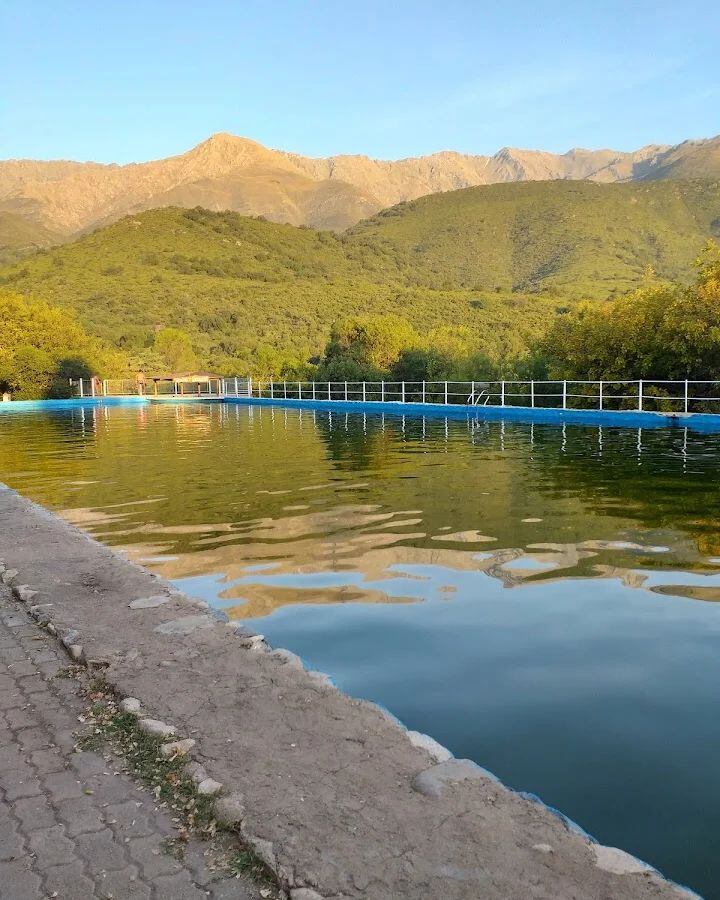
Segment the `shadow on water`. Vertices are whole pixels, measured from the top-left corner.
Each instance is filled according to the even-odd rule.
[[[714,847],[719,815],[717,686],[720,674],[720,501],[715,483],[720,451],[715,438],[677,428],[648,430],[335,413],[270,407],[151,405],[135,408],[95,408],[11,417],[1,423],[0,462],[4,480],[238,619],[247,619],[274,643],[292,649],[351,693],[379,700],[411,727],[430,733],[458,755],[474,758],[518,789],[531,790],[575,819],[601,841],[626,848],[710,897],[719,896],[720,862]]]

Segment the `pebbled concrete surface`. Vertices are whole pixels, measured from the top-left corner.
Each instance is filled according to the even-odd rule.
[[[166,853],[163,842],[177,833],[167,813],[155,806],[152,796],[119,771],[120,762],[91,751],[74,752],[79,716],[84,707],[77,682],[57,675],[68,663],[67,654],[12,601],[10,589],[0,583],[0,897],[4,900],[89,900],[95,898],[122,900],[208,900],[253,900],[260,896],[255,886],[236,879],[216,878],[206,863],[204,844],[191,840],[183,863]]]
[[[49,618],[60,635],[74,629],[73,643],[92,664],[102,664],[105,675],[122,696],[137,697],[148,715],[176,726],[180,735],[197,740],[193,755],[209,776],[222,784],[242,818],[242,835],[278,874],[293,899],[340,898],[450,900],[529,898],[542,900],[614,900],[693,896],[622,853],[607,854],[545,807],[505,788],[491,775],[468,761],[437,761],[430,742],[418,741],[376,706],[343,696],[321,676],[306,672],[292,654],[273,652],[257,638],[247,638],[209,614],[203,604],[176,593],[171,587],[10,490],[0,490],[0,555],[8,566],[3,576],[42,618]],[[139,604],[135,601],[164,596],[166,603]]]

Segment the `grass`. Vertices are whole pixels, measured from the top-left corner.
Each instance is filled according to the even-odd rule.
[[[185,844],[193,836],[210,842],[215,871],[235,876],[246,875],[265,888],[268,898],[277,890],[277,880],[265,863],[247,846],[237,846],[241,838],[237,830],[223,827],[214,818],[214,799],[198,794],[195,783],[187,772],[188,757],[182,755],[166,758],[159,752],[164,740],[141,731],[136,717],[120,710],[112,689],[102,680],[96,680],[85,688],[89,706],[82,720],[88,730],[78,743],[80,750],[96,750],[109,749],[123,760],[129,773],[152,793],[159,804],[170,810],[178,828],[178,837],[165,840],[165,849],[170,854],[182,860]],[[67,671],[66,676],[78,677],[79,670],[73,666],[73,671]]]

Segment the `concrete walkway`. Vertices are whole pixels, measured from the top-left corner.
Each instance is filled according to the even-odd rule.
[[[122,763],[94,752],[75,752],[77,720],[84,707],[77,681],[57,675],[68,665],[67,655],[58,648],[58,642],[43,632],[13,600],[9,589],[0,584],[0,897],[4,900],[88,900],[92,898],[175,900],[253,900],[261,895],[253,885],[227,877],[213,882],[201,842],[189,842],[183,863],[167,853],[163,842],[177,833],[167,814],[156,807],[151,796],[120,771]]]

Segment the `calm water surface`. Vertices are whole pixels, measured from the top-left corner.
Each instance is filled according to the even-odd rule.
[[[598,839],[633,852],[709,897],[720,897],[720,715],[720,507],[718,438],[677,429],[648,430],[454,421],[216,405],[153,405],[0,416],[0,478],[180,585],[331,674],[341,689],[383,703],[409,727],[429,733],[458,756],[474,758],[516,789],[532,791],[573,818]]]

